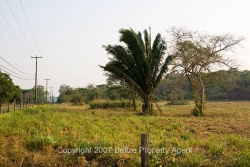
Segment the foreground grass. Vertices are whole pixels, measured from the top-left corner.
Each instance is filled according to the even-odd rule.
[[[150,154],[150,162],[151,166],[250,166],[250,102],[208,102],[204,117],[197,118],[190,115],[190,111],[194,105],[176,106],[165,106],[163,102],[160,105],[163,111],[160,116],[141,116],[136,112],[128,110],[91,110],[86,106],[52,105],[45,106],[40,106],[15,112],[0,115],[0,166],[111,166],[140,166],[140,134],[144,133],[148,133],[150,137],[150,146],[152,154]],[[158,153],[152,153],[158,150]]]

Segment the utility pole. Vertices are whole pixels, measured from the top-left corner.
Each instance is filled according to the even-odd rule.
[[[50,101],[52,104],[52,88],[54,87],[50,87]]]
[[[41,58],[43,57],[39,57],[35,56],[36,57],[32,57],[30,58],[35,58],[36,60],[36,66],[35,79],[35,104],[37,104],[37,58]]]
[[[48,100],[47,99],[48,91],[47,90],[48,84],[48,80],[51,80],[49,79],[43,79],[46,80],[46,104]]]

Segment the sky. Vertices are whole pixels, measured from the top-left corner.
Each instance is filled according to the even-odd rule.
[[[108,61],[108,55],[102,47],[102,45],[113,44],[120,44],[118,31],[123,28],[127,29],[132,28],[135,32],[142,31],[151,27],[152,35],[152,39],[158,33],[167,38],[166,30],[172,27],[183,27],[189,30],[196,31],[213,35],[219,35],[229,33],[237,37],[244,37],[245,39],[241,44],[234,52],[230,53],[230,57],[236,60],[240,65],[239,69],[244,70],[250,70],[249,62],[250,62],[250,0],[244,0],[158,0],[156,1],[150,0],[63,0],[0,0],[0,68],[3,70],[10,69],[12,73],[20,78],[10,75],[15,85],[19,85],[23,89],[31,89],[35,85],[35,80],[22,80],[25,79],[34,79],[35,69],[35,59],[30,57],[41,56],[38,60],[38,84],[46,87],[46,83],[45,79],[49,78],[48,87],[52,87],[55,96],[59,95],[58,91],[61,85],[66,84],[74,88],[85,87],[91,83],[98,85],[106,83],[106,78],[103,71],[98,65],[105,65]]]

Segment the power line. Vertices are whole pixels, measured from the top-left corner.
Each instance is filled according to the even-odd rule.
[[[46,76],[45,72],[44,71],[43,69],[42,71],[43,67],[42,67],[40,62],[37,62],[38,64],[39,69],[38,70],[44,79],[45,78],[49,76]]]
[[[35,53],[27,39],[25,35],[24,34],[23,30],[22,30],[20,25],[15,16],[12,9],[11,8],[7,0],[6,0],[7,4],[8,4],[9,8],[10,9],[12,14],[15,19],[15,20],[19,27],[24,37],[30,48],[33,52],[34,53]]]
[[[18,71],[26,75],[30,76],[34,76],[35,75],[31,75],[23,72],[19,70],[12,65],[3,58],[0,56],[1,59],[3,60],[12,67]]]
[[[16,37],[22,46],[31,57],[31,54],[29,52],[20,40],[13,29],[8,21],[4,15],[0,9],[0,11],[1,13],[7,23]]]
[[[47,73],[45,62],[43,60],[44,59],[42,59],[44,67],[45,71],[45,72],[47,75],[47,77],[49,77],[48,72]]]
[[[0,70],[1,70],[10,75],[23,80],[35,80],[33,79],[25,79],[12,74],[11,74],[8,72],[0,68]]]
[[[35,42],[37,48],[40,54],[41,55],[42,55],[39,47],[38,46],[36,39],[33,32],[29,23],[28,18],[25,11],[21,0],[20,1],[20,3],[24,14],[28,25],[31,32],[33,38]],[[44,60],[42,60],[44,65],[45,72],[47,75],[48,76],[49,76],[45,66]],[[42,67],[41,69],[43,69]]]
[[[26,20],[28,24],[30,30],[33,38],[35,42],[37,48],[40,54],[41,55],[42,55],[38,46],[35,38],[32,30],[30,25],[26,14],[23,6],[21,0],[20,1],[20,3],[22,7]]]
[[[9,71],[13,73],[22,77],[26,77],[24,76],[23,76],[10,70],[7,68],[1,65],[0,66]]]

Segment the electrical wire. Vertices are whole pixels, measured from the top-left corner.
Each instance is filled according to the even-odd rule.
[[[40,68],[38,68],[40,75],[41,73],[43,78],[47,78],[45,73],[44,70],[40,70],[44,68],[41,67],[41,65],[38,61],[38,67]]]
[[[10,24],[1,10],[0,11],[5,20],[19,42],[28,54],[31,56],[30,52],[27,49],[21,41]],[[26,14],[21,0],[20,1],[22,8],[24,14],[30,30],[33,38],[35,42],[37,48],[40,54],[41,55],[42,55],[40,50],[37,44],[37,42],[34,35],[30,25]],[[16,18],[13,11],[10,6],[7,0],[6,1],[7,3],[12,13],[12,14],[16,21],[19,27],[22,32],[23,35],[26,40],[26,41],[29,45],[31,50],[34,52],[34,51],[29,43],[22,30],[21,27]],[[1,70],[17,78],[24,80],[35,80],[33,79],[26,79],[28,78],[19,77],[21,75],[19,74],[18,74],[8,69],[10,71],[15,74],[20,75],[18,76],[17,76],[8,72],[7,71],[2,69],[1,67],[0,70]],[[33,76],[35,75],[33,75],[27,74],[19,70],[13,66],[1,57],[0,58],[1,58],[7,63],[14,68],[20,72],[26,75]],[[6,69],[8,68],[1,66]],[[43,61],[44,65],[45,67],[45,64]],[[46,72],[48,75],[47,71]]]
[[[27,75],[28,76],[33,76],[35,75],[31,75],[23,72],[19,70],[12,65],[3,58],[0,56],[1,59],[3,60],[12,67],[23,74]]]
[[[9,71],[15,74],[20,76],[21,77],[26,77],[24,76],[23,76],[10,70],[7,68],[1,65],[0,66]]]
[[[12,14],[15,19],[16,23],[18,24],[19,28],[21,31],[24,37],[30,48],[33,52],[34,53],[35,53],[33,49],[27,39],[26,36],[25,36],[23,31],[20,25],[15,16],[13,11],[8,2],[8,0],[6,0],[7,4],[8,4],[9,8],[10,9]]]
[[[4,15],[0,9],[0,11],[1,13],[7,23],[16,37],[22,46],[30,56],[31,56],[30,52],[26,49],[28,48],[26,48],[18,37],[14,30],[13,29]]]
[[[29,23],[28,18],[25,11],[21,0],[20,1],[20,3],[24,14],[28,25],[31,32],[33,38],[35,42],[37,48],[40,54],[41,55],[42,55],[39,47],[38,46],[36,39],[33,32]],[[45,75],[49,76],[47,71],[46,68],[44,61],[45,60],[42,60],[44,65],[45,72],[46,74]]]
[[[37,48],[40,54],[41,55],[42,55],[38,46],[35,38],[32,30],[30,25],[26,14],[22,3],[21,0],[20,1],[20,3],[22,7],[23,12],[25,16],[27,22],[30,30],[33,38],[35,42]]]
[[[8,72],[0,68],[0,70],[1,70],[10,75],[23,80],[35,80],[33,79],[27,79],[19,77],[15,75],[11,74]]]
[[[45,71],[46,74],[48,78],[50,78],[48,72],[47,72],[45,63],[43,59],[42,59]]]

